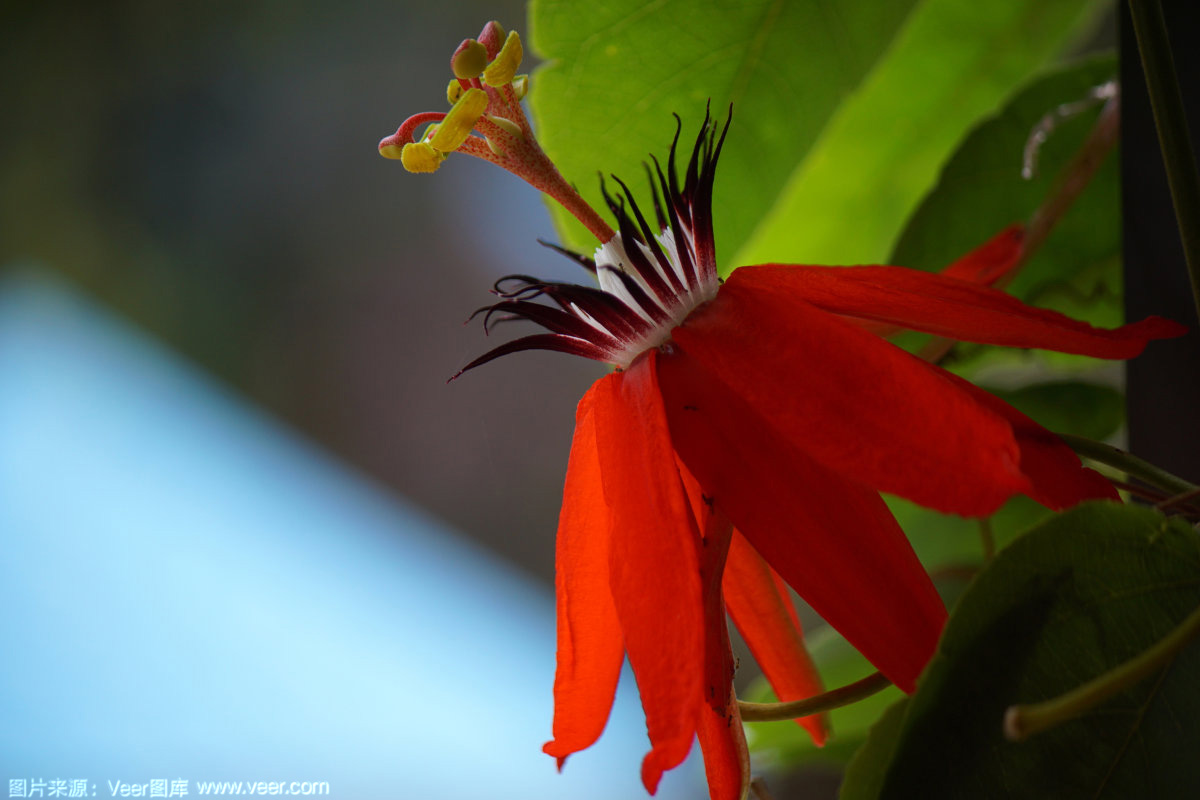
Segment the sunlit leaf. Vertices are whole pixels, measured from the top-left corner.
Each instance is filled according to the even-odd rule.
[[[1054,57],[1106,4],[1084,0],[1011,0],[981,3],[973,0],[927,0],[916,7],[905,26],[860,90],[840,108],[812,149],[799,161],[775,209],[738,257],[738,263],[789,262],[846,264],[883,262],[914,206],[933,185],[944,161],[979,118],[995,109],[1012,91]]]
[[[675,0],[648,3],[643,0],[534,0],[530,7],[530,39],[533,50],[548,62],[534,74],[530,101],[543,147],[592,204],[601,204],[596,171],[617,174],[640,191],[643,184],[641,165],[652,153],[663,159],[675,128],[672,112],[683,117],[683,140],[689,150],[709,99],[716,115],[723,118],[731,101],[736,115],[717,181],[715,198],[718,253],[728,260],[774,203],[788,176],[818,137],[833,113],[863,78],[898,30],[916,0],[815,2]],[[556,208],[553,213],[568,243],[587,249],[597,244],[577,225],[562,227],[568,216]]]

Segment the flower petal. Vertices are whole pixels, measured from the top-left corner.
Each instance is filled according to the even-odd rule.
[[[722,581],[731,542],[734,532],[731,524],[704,493],[702,487],[682,462],[676,461],[694,518],[698,521],[702,530],[702,545],[700,551],[700,567],[704,598],[706,652],[704,666],[705,673],[704,698],[712,709],[723,714],[728,706],[734,673],[734,661],[726,621],[726,606],[722,588]]]
[[[965,255],[940,272],[941,275],[981,285],[1000,286],[1008,282],[1020,260],[1022,243],[1024,239],[1024,227],[1018,224],[1010,226],[979,247]],[[887,338],[903,330],[901,326],[848,315],[849,320],[879,336]]]
[[[605,498],[612,516],[609,562],[612,594],[624,635],[625,647],[638,684],[652,748],[642,764],[642,780],[652,794],[663,772],[685,759],[694,738],[703,695],[705,644],[705,620],[699,556],[700,538],[676,466],[652,358],[643,358],[625,372],[608,375],[596,384],[595,420]]]
[[[780,701],[800,700],[824,692],[822,680],[805,646],[798,619],[785,585],[740,533],[735,533],[731,544],[723,582],[725,599],[729,613]],[[817,746],[824,744],[828,731],[828,715],[814,715],[796,720],[808,730]]]
[[[557,758],[560,770],[567,756],[591,745],[602,733],[610,712],[624,654],[622,633],[613,602],[609,581],[610,512],[604,500],[592,403],[597,390],[594,386],[579,403],[559,522],[556,549],[557,663],[554,691],[553,740],[544,745],[543,751]]]
[[[957,278],[902,267],[882,266],[830,267],[771,264],[737,269],[730,280],[803,300],[826,311],[939,335],[958,340],[1016,347],[1039,348],[1111,359],[1126,359],[1139,355],[1150,340],[1177,337],[1186,332],[1184,325],[1156,316],[1112,330],[1097,328],[1054,311],[1031,306],[1006,293]]]
[[[982,405],[938,369],[871,334],[797,299],[794,292],[782,292],[737,278],[749,268],[736,270],[712,303],[698,310],[671,333],[676,347],[701,364],[706,372],[736,392],[780,435],[833,471],[873,488],[901,495],[933,509],[970,516],[989,515],[1013,494],[1030,488],[1019,468],[1019,451],[1007,419]]]
[[[1037,502],[1052,510],[1062,510],[1092,499],[1120,500],[1117,490],[1103,475],[1082,465],[1077,454],[1057,436],[1003,400],[957,376],[952,376],[966,390],[974,395],[980,402],[1008,419],[1013,428],[1020,451],[1020,469],[1030,480],[1032,488],[1025,493]]]
[[[736,698],[730,695],[727,707],[720,712],[708,706],[701,707],[697,733],[704,757],[706,776],[711,800],[742,800],[748,796],[750,780],[750,765],[745,733],[738,709]]]
[[[676,451],[718,506],[760,554],[812,607],[901,688],[908,692],[933,652],[947,612],[905,537],[876,491],[838,477],[781,437],[743,400],[706,372],[701,364],[677,349],[674,354],[657,353],[662,392]]]
[[[1021,254],[1021,246],[1024,239],[1024,227],[1018,224],[1008,227],[979,247],[963,256],[946,268],[940,271],[941,275],[981,285],[995,285],[1003,280],[1017,264]]]

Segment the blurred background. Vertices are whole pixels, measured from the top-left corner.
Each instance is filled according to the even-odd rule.
[[[490,18],[524,30],[524,3],[264,2],[6,2],[0,9],[0,271],[0,632],[8,655],[0,673],[0,773],[13,797],[55,779],[85,779],[87,796],[110,790],[105,781],[206,780],[329,781],[333,797],[625,797],[635,792],[646,735],[628,679],[603,752],[576,757],[560,779],[539,746],[549,736],[553,647],[553,538],[576,401],[603,369],[579,359],[527,353],[447,384],[447,378],[489,346],[478,325],[463,325],[498,276],[515,272],[571,278],[576,267],[535,243],[555,236],[539,196],[515,178],[467,158],[452,158],[433,180],[378,157],[375,143],[413,112],[444,109],[449,55]],[[699,785],[694,767],[663,783],[666,796],[687,796]]]
[[[0,264],[31,264],[52,271],[296,430],[547,581],[553,574],[552,538],[575,402],[602,368],[576,359],[537,354],[507,360],[447,386],[446,379],[488,346],[478,325],[463,326],[497,277],[514,272],[570,275],[574,265],[536,245],[536,237],[555,238],[538,194],[517,179],[472,159],[452,158],[436,177],[412,175],[376,154],[376,142],[414,112],[443,109],[450,52],[489,18],[524,27],[524,3],[302,2],[5,4],[3,32],[4,98]]]

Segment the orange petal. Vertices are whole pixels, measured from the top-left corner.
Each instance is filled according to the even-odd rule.
[[[695,736],[699,711],[702,706],[706,641],[704,603],[699,554],[700,538],[677,468],[657,383],[654,358],[642,358],[624,372],[611,374],[596,383],[595,410],[596,431],[605,498],[612,516],[609,562],[612,595],[622,627],[626,651],[638,683],[652,749],[643,762],[641,778],[652,794],[664,771],[677,765],[686,757]]]
[[[576,416],[576,427],[569,461],[556,543],[557,666],[554,689],[553,739],[542,750],[558,759],[560,769],[567,756],[591,745],[601,735],[610,713],[624,652],[621,632],[609,585],[609,553],[610,515],[603,496],[592,400],[598,389],[594,387],[581,399]]]
[[[947,613],[905,537],[876,491],[838,477],[780,437],[744,402],[677,347],[673,355],[658,354],[659,373],[672,437],[679,456],[718,506],[772,568],[890,679],[906,691],[912,691],[916,679],[933,652]]]
[[[822,680],[805,646],[797,616],[786,587],[769,566],[740,533],[734,533],[723,582],[726,605],[731,616],[780,701],[800,700],[824,692]],[[806,728],[818,746],[824,744],[828,730],[827,715],[814,715],[796,720]]]
[[[715,301],[695,312],[671,334],[677,348],[702,365],[712,382],[721,382],[735,392],[781,436],[836,473],[879,490],[895,493],[937,510],[965,515],[989,515],[1013,494],[1030,488],[1018,467],[1020,453],[1007,419],[982,405],[938,369],[867,332],[795,298],[795,292],[780,292],[737,278],[753,270],[742,267],[727,280]]]
[[[726,708],[719,711],[707,706],[701,708],[698,729],[698,737],[703,752],[706,776],[711,800],[741,800],[748,795],[750,780],[750,765],[744,730],[738,709],[736,698],[730,695]]]

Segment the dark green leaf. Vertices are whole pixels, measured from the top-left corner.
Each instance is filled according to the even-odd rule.
[[[927,196],[908,223],[891,256],[891,262],[928,270],[940,269],[1011,223],[1029,220],[1051,192],[1061,172],[1081,146],[1099,114],[1098,107],[1060,123],[1041,148],[1036,178],[1026,181],[1021,176],[1023,150],[1032,130],[1045,115],[1063,104],[1083,100],[1091,89],[1115,76],[1116,66],[1113,57],[1099,57],[1062,69],[1037,80],[1019,93],[1004,109],[971,132],[946,165],[935,189]],[[1109,158],[1036,254],[1007,289],[1027,302],[1052,308],[1099,325],[1113,326],[1121,323],[1120,229],[1116,158]],[[947,364],[957,367],[976,366],[986,352],[989,363],[1029,363],[1034,357],[1027,352],[960,344]],[[1056,364],[1091,362],[1074,356],[1038,354]]]
[[[874,771],[846,779],[845,797],[1100,798],[1200,796],[1200,761],[1191,756],[1200,743],[1200,690],[1194,678],[1200,668],[1200,644],[1191,643],[1163,671],[1125,691],[1084,716],[1017,744],[1004,740],[1000,726],[1007,706],[1050,699],[1104,673],[1153,645],[1200,604],[1200,536],[1184,522],[1166,520],[1148,509],[1095,502],[1055,517],[1014,542],[980,574],[956,607],[936,655],[907,706],[893,756],[879,792],[865,793]]]
[[[1011,391],[988,388],[992,393],[1000,397],[1050,430],[1102,441],[1112,435],[1124,421],[1124,395],[1111,387],[1074,381],[1063,381],[1037,384]]]
[[[907,697],[892,704],[871,728],[869,736],[863,746],[859,748],[847,766],[843,786],[839,794],[840,800],[871,800],[879,796],[901,732],[907,705]]]

